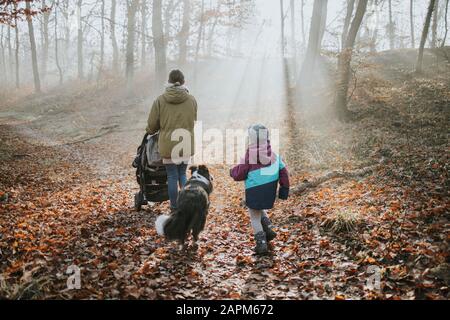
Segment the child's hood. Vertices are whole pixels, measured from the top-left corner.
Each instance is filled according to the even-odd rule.
[[[257,164],[268,165],[273,163],[276,161],[276,157],[272,151],[270,141],[265,142],[267,143],[256,145],[258,144],[253,144],[249,146],[246,153],[245,162],[248,164]]]

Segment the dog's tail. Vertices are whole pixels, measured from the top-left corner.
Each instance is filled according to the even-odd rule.
[[[177,240],[184,241],[198,218],[197,213],[200,210],[196,204],[189,207],[184,207],[182,210],[178,209],[173,213],[169,216],[164,215],[159,217],[156,222],[156,226],[158,234],[165,236],[168,241]]]
[[[165,236],[165,234],[164,229],[169,219],[171,219],[171,216],[167,215],[161,215],[156,219],[155,224],[156,230],[159,236]]]

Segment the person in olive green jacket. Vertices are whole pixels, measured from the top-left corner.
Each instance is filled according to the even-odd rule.
[[[179,70],[172,70],[169,75],[169,81],[164,94],[160,95],[154,102],[148,120],[147,133],[152,134],[159,132],[159,151],[166,169],[168,178],[168,188],[171,207],[172,210],[176,209],[178,193],[178,187],[183,188],[187,181],[186,172],[187,166],[190,159],[194,154],[195,147],[194,132],[194,125],[197,118],[197,102],[185,86],[185,81],[183,73]]]

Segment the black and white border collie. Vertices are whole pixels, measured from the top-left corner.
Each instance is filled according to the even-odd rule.
[[[210,203],[209,196],[213,190],[212,177],[209,172],[208,168],[204,165],[190,167],[191,175],[185,186],[179,193],[177,201],[177,209],[169,215],[162,215],[158,217],[155,223],[156,229],[158,234],[170,241],[178,240],[182,248],[185,248],[185,242],[192,231],[193,240],[195,245],[200,232],[204,229]]]

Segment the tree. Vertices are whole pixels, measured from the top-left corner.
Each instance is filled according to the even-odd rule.
[[[38,9],[32,8],[30,3],[39,3],[41,0],[2,0],[0,3],[0,24],[14,25],[17,21],[22,20],[25,18],[32,17],[38,14],[45,12],[50,9],[44,6]],[[20,4],[26,3],[25,8]],[[30,6],[27,6],[28,3]]]
[[[69,17],[69,0],[62,0],[62,4],[59,7],[64,18],[64,29],[63,27],[64,35],[64,49],[63,60],[64,70],[68,69],[70,59],[69,58],[69,50],[72,43],[71,42],[70,22]]]
[[[347,36],[350,25],[350,24],[354,9],[355,0],[347,0],[346,16],[345,16],[343,29],[341,43],[341,49],[344,48],[346,41],[346,36]]]
[[[204,14],[205,0],[201,0],[201,10],[199,19],[200,21],[197,33],[197,40],[195,52],[195,69],[197,69],[198,60],[199,58],[199,54],[202,38],[204,26]]]
[[[296,23],[295,10],[295,0],[291,0],[290,4],[290,8],[291,36],[291,49],[292,53],[293,69],[294,74],[298,73],[297,72],[296,58],[297,54],[296,34],[295,21]]]
[[[8,54],[9,70],[9,74],[12,78],[13,70],[13,65],[12,61],[13,57],[13,51],[11,41],[11,26],[8,26],[7,39]]]
[[[177,5],[174,0],[167,0],[163,2],[168,4],[166,4],[164,10],[163,21],[163,30],[165,43],[166,51],[168,47],[171,35],[172,24],[172,20],[171,19],[175,10],[177,7]]]
[[[101,0],[101,18],[100,16],[101,21],[100,42],[100,58],[99,67],[98,78],[99,80],[103,73],[104,58],[105,48],[105,0]]]
[[[445,45],[446,40],[448,32],[448,10],[449,0],[446,1],[445,12],[445,31],[444,36],[442,40],[441,47],[443,48]]]
[[[281,53],[283,58],[285,55],[286,49],[285,30],[285,21],[284,4],[283,0],[280,0],[280,7],[281,25]]]
[[[317,58],[320,55],[321,45],[325,28],[326,16],[327,0],[315,0],[314,2],[309,37],[308,45],[305,59],[303,63],[300,75],[301,80],[307,79],[313,74]]]
[[[190,28],[190,21],[191,7],[190,0],[183,0],[183,14],[182,27],[180,31],[178,36],[179,40],[179,65],[181,66],[185,64],[187,60],[187,50]]]
[[[18,24],[17,17],[15,17],[15,63],[15,80],[16,88],[19,89],[20,85],[19,75],[20,71],[19,64],[19,50],[20,46],[19,37],[19,29]],[[17,3],[14,4],[15,8],[16,10],[17,8]]]
[[[78,79],[80,80],[84,78],[84,68],[83,47],[83,39],[82,18],[82,0],[78,0],[77,3],[77,44],[78,74]]]
[[[27,16],[28,29],[30,41],[31,50],[32,62],[33,75],[34,81],[35,90],[38,94],[39,93],[41,92],[41,87],[38,66],[36,44],[35,40],[34,29],[31,15]],[[31,4],[28,0],[26,3],[26,9],[30,11],[31,11]]]
[[[59,55],[58,36],[58,14],[57,16],[58,8],[58,3],[56,3],[56,0],[54,0],[54,25],[55,51],[55,62],[58,70],[59,78],[59,84],[61,85],[63,82],[63,74],[59,59]]]
[[[134,46],[135,42],[136,12],[139,4],[139,0],[130,0],[127,5],[127,33],[128,35],[126,51],[126,71],[127,89],[130,93],[132,83],[134,76]]]
[[[5,83],[7,79],[6,78],[7,71],[6,70],[6,55],[4,43],[4,25],[1,25],[0,40],[1,57],[0,60],[1,66],[1,70],[0,74],[2,75],[2,79]]]
[[[375,53],[377,50],[378,34],[379,30],[379,26],[380,16],[379,18],[380,10],[380,3],[385,0],[372,0],[373,2],[374,18],[375,20],[373,26],[373,31],[371,36],[370,39],[369,48],[370,46],[370,52]]]
[[[431,42],[431,48],[436,48],[437,46],[437,33],[439,16],[438,15],[439,4],[439,0],[435,0],[434,10],[433,11],[432,30],[431,37],[432,35]]]
[[[393,21],[392,6],[392,0],[389,0],[388,3],[389,25],[388,23],[388,35],[389,39],[390,49],[391,50],[395,49],[395,25]]]
[[[110,24],[110,33],[111,41],[113,52],[113,57],[112,62],[113,66],[113,70],[117,75],[119,68],[119,51],[116,36],[115,30],[116,24],[116,0],[112,0],[111,3]]]
[[[411,47],[414,48],[415,48],[415,42],[414,25],[414,0],[410,0],[410,27],[411,43]]]
[[[154,0],[153,3],[152,28],[153,32],[153,41],[155,52],[155,64],[156,84],[157,88],[161,88],[165,82],[166,74],[167,76],[166,55],[166,50],[164,37],[162,15],[162,0]]]
[[[328,0],[322,2],[321,11],[321,16],[319,30],[319,51],[320,51],[322,44],[323,38],[326,30],[327,14],[328,6],[327,4]]]
[[[222,4],[224,4],[220,1],[218,1],[215,10],[214,18],[209,31],[208,40],[208,55],[211,56],[213,55],[213,51],[214,37],[216,29],[219,23],[219,19],[221,16],[221,12]],[[241,32],[239,32],[238,45],[238,49],[237,47],[238,52],[241,52],[242,40],[242,36]]]
[[[416,67],[416,71],[417,73],[421,73],[423,68],[423,59],[425,42],[426,42],[428,35],[431,22],[431,18],[435,7],[435,4],[436,0],[430,0],[429,6],[428,8],[426,17],[420,43],[419,50]]]
[[[49,34],[48,30],[50,14],[50,10],[45,10],[46,7],[47,9],[46,0],[42,0],[42,8],[41,9],[43,10],[42,29],[42,77],[45,78],[47,74],[47,68],[49,52]]]
[[[304,11],[305,1],[303,0],[301,2],[301,22],[302,40],[302,47],[304,48],[306,44],[306,39],[304,17]]]
[[[15,35],[15,70],[16,84],[16,88],[19,89],[20,87],[20,73],[19,54],[20,45],[19,36],[19,28],[16,20]]]
[[[142,37],[141,46],[141,66],[145,68],[147,57],[146,59],[147,49],[147,10],[147,5],[145,0],[141,0],[141,39]]]
[[[348,87],[350,79],[350,74],[351,62],[355,40],[358,33],[366,11],[368,0],[359,0],[354,18],[347,36],[344,48],[339,55],[338,70],[337,78],[338,77],[336,97],[336,107],[340,118],[342,119],[346,117],[348,113],[347,105],[348,95]]]

